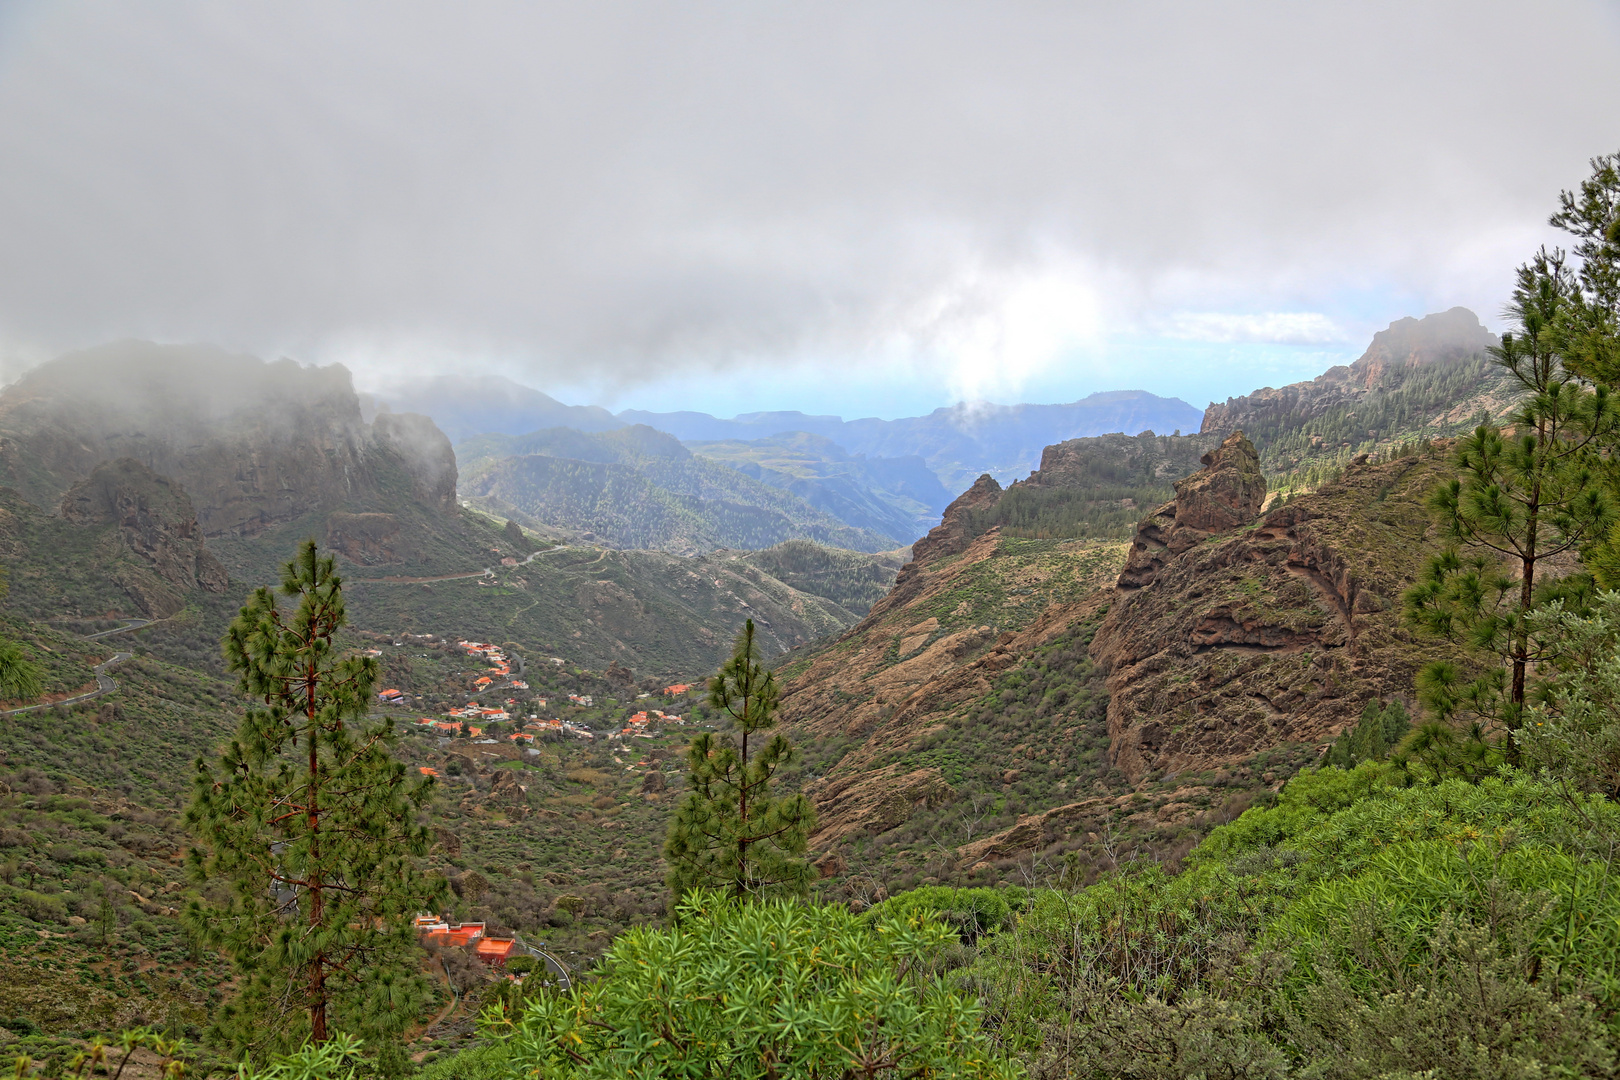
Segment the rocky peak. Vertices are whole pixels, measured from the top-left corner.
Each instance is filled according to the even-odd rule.
[[[1419,319],[1409,317],[1393,321],[1386,329],[1375,334],[1365,353],[1351,365],[1336,365],[1314,379],[1277,388],[1266,387],[1244,397],[1230,398],[1224,403],[1211,403],[1204,415],[1200,432],[1209,433],[1238,428],[1259,429],[1264,421],[1276,421],[1286,417],[1305,422],[1344,402],[1354,400],[1375,389],[1386,388],[1407,369],[1456,363],[1477,355],[1498,344],[1498,338],[1485,328],[1473,312],[1460,306]]]
[[[950,504],[943,513],[941,523],[913,545],[912,564],[921,565],[962,552],[973,539],[970,517],[973,511],[993,506],[1003,493],[1002,487],[989,473],[981,475],[970,488]]]
[[[209,347],[120,342],[61,357],[34,370],[0,394],[0,480],[39,507],[52,506],[102,463],[128,457],[188,491],[203,536],[250,537],[318,510],[393,511],[406,484],[416,500],[442,512],[455,512],[456,467],[449,443],[428,418],[405,414],[384,415],[366,424],[348,371],[341,366],[309,367],[285,359],[271,363]]]
[[[1256,449],[1241,430],[1230,434],[1216,449],[1201,456],[1205,468],[1175,484],[1176,498],[1159,507],[1139,523],[1125,566],[1118,580],[1119,588],[1132,589],[1150,585],[1167,559],[1187,550],[1209,536],[1248,524],[1258,518],[1267,492]]]

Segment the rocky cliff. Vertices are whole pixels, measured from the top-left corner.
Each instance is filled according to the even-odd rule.
[[[1233,435],[1204,471],[1178,486],[1178,500],[1144,521],[1107,616],[1094,637],[1091,653],[1108,671],[1110,760],[1133,781],[1229,768],[1267,754],[1313,758],[1315,750],[1358,716],[1367,700],[1411,699],[1413,676],[1438,647],[1416,640],[1400,625],[1399,596],[1415,579],[1435,536],[1424,502],[1445,472],[1439,449],[1383,463],[1357,462],[1338,481],[1260,516],[1256,489],[1237,479],[1252,467],[1253,450]],[[1224,530],[1180,530],[1186,511],[1201,523],[1225,524]]]
[[[1403,374],[1414,369],[1455,364],[1481,354],[1499,342],[1467,308],[1455,307],[1446,312],[1397,320],[1375,335],[1366,352],[1350,365],[1336,365],[1314,379],[1277,388],[1268,387],[1223,403],[1211,403],[1203,415],[1201,433],[1223,433],[1242,428],[1252,431],[1271,428],[1280,421],[1305,422],[1399,380]]]
[[[206,548],[191,502],[183,488],[132,459],[124,458],[98,465],[89,477],[71,487],[60,506],[61,517],[75,524],[90,527],[116,525],[118,539],[147,566],[157,582],[140,573],[122,575],[121,584],[148,616],[167,617],[183,605],[183,593],[199,588],[212,593],[224,593],[228,583],[225,569]]]
[[[1143,518],[1130,545],[1012,537],[985,518],[1026,489],[1086,492],[1100,483],[1090,464],[1091,448],[1052,449],[1038,474],[1003,491],[984,479],[957,501],[871,615],[835,643],[787,666],[782,712],[811,758],[819,826],[812,843],[849,882],[881,865],[912,865],[926,879],[994,880],[1031,859],[1072,853],[1093,870],[1126,849],[1162,855],[1186,849],[1212,825],[1308,763],[1371,701],[1411,700],[1414,673],[1446,648],[1413,638],[1400,623],[1399,600],[1435,539],[1425,501],[1446,470],[1443,444],[1383,462],[1354,461],[1341,478],[1262,513],[1268,492],[1254,445],[1237,431],[1203,452],[1201,469],[1174,482],[1174,497]]]
[[[340,366],[307,368],[288,360],[269,363],[209,347],[123,342],[64,356],[32,371],[0,394],[0,481],[39,506],[52,506],[104,461],[128,458],[181,484],[189,495],[203,536],[248,537],[316,511],[338,509],[386,512],[408,497],[445,511],[454,508],[456,464],[447,439],[423,417],[386,416],[366,425],[348,372]]]

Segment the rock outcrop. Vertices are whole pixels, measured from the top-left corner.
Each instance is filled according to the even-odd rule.
[[[1132,547],[1132,562],[1092,643],[1092,655],[1108,668],[1110,758],[1131,780],[1219,768],[1271,754],[1314,760],[1315,748],[1356,719],[1367,700],[1409,699],[1416,670],[1443,651],[1439,645],[1415,639],[1400,625],[1399,594],[1417,578],[1433,527],[1424,504],[1444,470],[1438,449],[1425,456],[1351,467],[1342,480],[1273,510],[1251,527],[1207,534],[1191,545],[1175,540]],[[1163,531],[1163,517],[1143,527]]]
[[[140,561],[133,570],[115,570],[119,583],[149,617],[166,617],[183,607],[184,593],[196,589],[222,594],[228,586],[226,570],[206,548],[189,496],[181,486],[132,459],[124,458],[98,465],[87,478],[74,485],[63,498],[59,513],[68,521],[86,527],[116,526],[118,539]]]
[[[325,545],[362,566],[404,562],[409,552],[401,545],[401,525],[396,515],[385,513],[350,513],[335,511],[328,516]]]
[[[911,569],[964,551],[975,536],[971,521],[973,512],[993,506],[1003,493],[1001,485],[989,474],[982,474],[966,492],[950,503],[943,513],[941,524],[931,529],[927,535],[913,543]],[[903,568],[900,575],[905,576],[907,570]]]
[[[1227,437],[1216,449],[1202,456],[1203,470],[1175,483],[1176,498],[1156,509],[1139,524],[1118,584],[1123,590],[1149,586],[1166,561],[1188,550],[1215,533],[1235,528],[1255,520],[1265,502],[1266,485],[1254,446],[1240,430]]]
[[[1275,388],[1268,387],[1224,403],[1211,403],[1205,412],[1200,430],[1205,433],[1228,431],[1238,428],[1253,430],[1282,420],[1307,421],[1344,402],[1351,401],[1391,381],[1391,376],[1406,369],[1453,362],[1482,353],[1499,342],[1467,308],[1458,307],[1420,318],[1402,318],[1376,334],[1364,355],[1351,364],[1334,366],[1313,380]]]
[[[956,799],[954,788],[937,768],[907,768],[895,763],[959,709],[991,692],[993,681],[1106,601],[1125,545],[1074,540],[1024,551],[992,529],[948,555],[961,536],[951,535],[908,566],[907,576],[859,625],[816,654],[808,667],[784,684],[780,716],[802,737],[825,738],[850,745],[836,769],[805,787],[817,806],[818,826],[811,845],[820,852],[863,835],[877,835]]]

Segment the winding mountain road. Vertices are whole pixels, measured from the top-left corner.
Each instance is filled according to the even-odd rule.
[[[486,567],[478,571],[430,577],[415,577],[345,578],[345,583],[414,585],[457,580],[494,577],[497,573],[497,567]],[[558,546],[532,551],[526,559],[512,567],[503,568],[509,570],[527,565],[542,554],[568,549],[569,545],[556,545]]]
[[[128,652],[119,652],[93,669],[97,682],[96,689],[55,701],[47,702],[0,711],[0,715],[15,715],[62,705],[68,705],[92,699],[111,692],[117,688],[117,681],[105,673],[106,669],[130,659],[132,654]]]

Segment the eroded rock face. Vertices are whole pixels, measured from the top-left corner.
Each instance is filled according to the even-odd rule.
[[[1176,499],[1160,506],[1139,523],[1118,587],[1127,589],[1142,588],[1152,582],[1164,564],[1214,534],[1244,525],[1257,518],[1265,501],[1266,485],[1255,448],[1241,430],[1230,435],[1214,450],[1201,456],[1204,469],[1176,483]]]
[[[1369,699],[1410,701],[1416,669],[1445,652],[1439,644],[1413,638],[1400,624],[1398,597],[1416,579],[1432,537],[1425,501],[1444,471],[1438,448],[1427,457],[1353,466],[1341,481],[1265,514],[1254,529],[1201,535],[1202,542],[1181,546],[1162,515],[1154,524],[1166,541],[1147,548],[1152,566],[1136,547],[1118,592],[1092,643],[1092,656],[1108,667],[1110,758],[1132,780],[1236,764],[1281,747],[1317,747],[1354,720]]]
[[[192,504],[184,489],[167,477],[156,474],[136,460],[125,458],[99,464],[88,478],[74,485],[63,499],[59,512],[68,520],[87,527],[116,525],[119,539],[150,571],[150,575],[136,571],[120,574],[119,583],[149,617],[167,617],[183,607],[183,593],[197,588],[222,594],[229,585],[225,569],[206,548]]]
[[[878,834],[905,823],[917,810],[951,801],[955,794],[936,768],[925,768],[901,775],[891,769],[819,782],[810,793],[818,806],[817,831],[811,839],[812,849],[824,850],[847,836],[859,833]]]
[[[377,416],[371,427],[371,440],[378,449],[398,456],[411,480],[414,494],[419,501],[441,512],[452,511],[455,506],[458,475],[456,458],[450,442],[429,417],[410,413],[385,413]]]
[[[1202,457],[1203,471],[1176,483],[1176,526],[1210,532],[1225,531],[1248,523],[1258,516],[1266,497],[1266,486],[1255,447],[1241,430],[1226,438],[1218,448]]]
[[[784,685],[780,716],[798,738],[806,735],[855,740],[835,771],[805,788],[817,806],[818,828],[811,847],[820,852],[859,835],[875,835],[908,822],[919,810],[956,797],[937,769],[897,771],[889,762],[934,730],[950,711],[991,691],[992,681],[1105,603],[1123,545],[1075,541],[1029,565],[1008,554],[996,529],[973,539],[958,555],[913,564],[909,586],[897,586],[860,624],[815,658],[810,668]],[[972,590],[966,583],[993,580],[1049,584],[1061,578],[1068,600],[1020,617],[1016,630],[974,621],[962,606],[944,598]]]
[[[384,513],[358,513],[333,512],[328,518],[326,546],[342,554],[350,560],[363,565],[371,565],[403,562],[407,556],[400,542],[400,523],[395,515]]]

